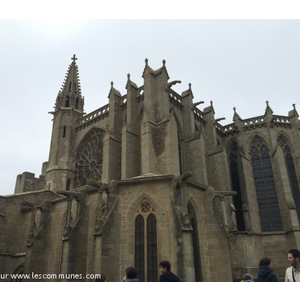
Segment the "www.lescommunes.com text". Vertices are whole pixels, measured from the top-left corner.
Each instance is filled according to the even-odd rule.
[[[75,280],[90,279],[94,280],[95,279],[99,279],[101,278],[101,274],[41,274],[32,272],[29,274],[24,274],[26,273],[20,274],[0,274],[0,279],[21,280],[39,280],[43,279],[52,280],[68,280],[72,279]]]

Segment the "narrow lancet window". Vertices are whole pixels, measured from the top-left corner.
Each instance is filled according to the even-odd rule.
[[[276,189],[275,182],[273,174],[272,165],[269,153],[269,149],[262,138],[258,136],[255,136],[252,141],[250,151],[253,173],[256,190],[257,199],[261,223],[261,229],[263,232],[280,231],[282,230],[282,223]]]
[[[293,156],[291,147],[290,146],[287,141],[283,135],[280,135],[278,139],[278,143],[281,147],[283,151],[285,160],[286,167],[290,184],[291,190],[296,207],[297,212],[299,221],[300,221],[300,196],[299,185],[296,172]]]
[[[79,109],[79,100],[80,99],[76,98],[75,107],[75,109]]]
[[[202,281],[201,263],[200,256],[200,251],[199,242],[198,231],[197,220],[196,216],[195,211],[191,203],[189,202],[187,206],[189,216],[192,229],[192,237],[193,255],[194,261],[195,277],[195,281],[198,282]]]
[[[243,206],[240,183],[239,175],[239,170],[241,170],[238,166],[238,145],[236,141],[232,141],[229,151],[229,158],[230,170],[232,186],[232,189],[237,192],[237,195],[233,196],[234,205],[236,210],[236,217],[237,227],[238,231],[245,231],[245,227],[243,211],[242,206],[243,208]]]
[[[143,282],[144,280],[144,267],[145,263],[144,244],[144,234],[145,236],[144,229],[144,218],[140,215],[138,215],[135,220],[135,266],[138,272],[139,276],[139,277]]]
[[[150,203],[145,199],[139,206],[135,220],[135,266],[137,269],[139,276],[142,281],[151,282],[156,282],[158,277],[157,268],[158,263],[157,260],[157,230],[156,217],[153,209]]]
[[[66,186],[66,191],[69,191],[71,187],[71,180],[69,179],[67,179]]]
[[[68,96],[66,96],[65,103],[65,107],[69,107],[70,105],[70,97]]]
[[[63,137],[67,136],[66,135],[66,126],[63,126]]]

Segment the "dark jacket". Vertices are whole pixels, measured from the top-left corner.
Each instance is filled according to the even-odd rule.
[[[169,271],[170,272],[166,272],[161,275],[160,274],[159,282],[180,282],[180,279],[173,273]]]
[[[266,266],[261,266],[259,269],[257,280],[259,282],[276,282],[278,281],[277,277],[273,271],[273,270]]]
[[[130,279],[126,278],[128,279],[124,280],[124,282],[140,282],[140,279],[136,278],[132,278]]]

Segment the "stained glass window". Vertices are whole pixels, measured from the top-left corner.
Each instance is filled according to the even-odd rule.
[[[139,278],[143,281],[152,282],[158,282],[158,274],[157,251],[157,233],[156,218],[152,207],[148,200],[144,200],[141,204],[138,209],[137,214],[135,221],[135,266],[137,270]]]
[[[98,129],[93,129],[88,135],[81,144],[78,149],[76,159],[76,168],[75,183],[75,187],[81,186],[87,184],[89,180],[94,181],[101,181],[102,176],[103,142],[103,131]]]
[[[295,166],[291,148],[287,141],[283,135],[280,135],[278,139],[278,143],[281,147],[284,153],[285,161],[286,166],[289,179],[292,193],[296,207],[299,220],[300,222],[300,194],[298,181]]]
[[[231,144],[229,154],[229,160],[231,177],[232,185],[232,189],[237,192],[237,195],[233,196],[234,205],[236,210],[236,217],[237,227],[238,231],[245,231],[244,214],[243,216],[242,204],[243,206],[241,191],[239,176],[238,159],[238,147],[237,142],[233,141]]]
[[[250,151],[253,173],[256,190],[257,200],[258,204],[261,223],[261,228],[263,232],[274,231],[282,231],[282,223],[278,201],[276,190],[275,182],[273,174],[271,160],[269,154],[269,150],[267,146],[261,137],[255,136],[252,141]]]
[[[156,219],[154,215],[155,214],[149,214],[147,218],[147,281],[150,282],[155,282],[158,280],[157,273],[157,248],[156,227]]]
[[[145,259],[144,248],[144,239],[145,241],[144,234],[144,218],[140,215],[139,214],[136,218],[135,223],[135,266],[137,270],[139,278],[143,281],[145,280],[144,275],[144,264]]]

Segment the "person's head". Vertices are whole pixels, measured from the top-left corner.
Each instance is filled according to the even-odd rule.
[[[300,261],[300,251],[297,249],[290,249],[288,252],[288,260],[291,266],[296,267],[298,267],[299,269]]]
[[[249,281],[253,281],[253,276],[249,273],[244,273],[242,279],[244,279],[242,280],[246,282]]]
[[[271,263],[271,259],[267,257],[266,258],[262,258],[259,263],[259,267],[265,266],[270,268],[272,269],[273,267]]]
[[[100,275],[102,276],[98,276],[95,278],[95,282],[106,282],[106,276],[104,275]]]
[[[162,261],[159,264],[160,271],[162,274],[166,272],[170,272],[171,268],[170,262],[166,260]]]
[[[125,269],[127,279],[132,279],[137,278],[137,272],[136,268],[132,267],[128,267],[127,269],[126,267],[126,271]]]

